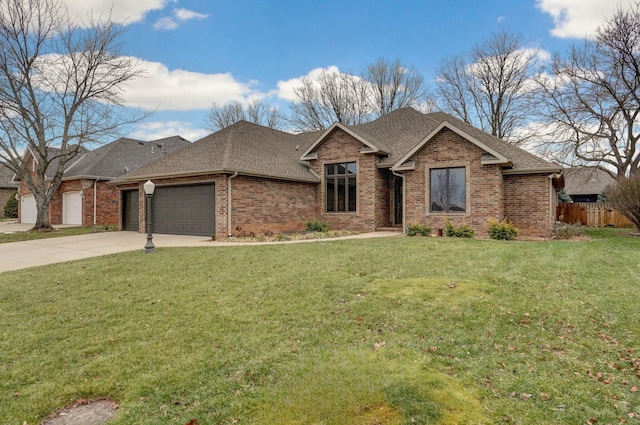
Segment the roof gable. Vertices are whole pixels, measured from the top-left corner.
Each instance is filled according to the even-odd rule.
[[[342,130],[353,137],[367,147],[366,152],[369,153],[386,153],[372,142],[369,138],[353,129],[336,122],[316,139],[312,145],[303,153],[300,159],[304,161],[316,159],[316,155],[314,155],[315,150],[335,131],[339,129]]]
[[[510,161],[503,155],[494,149],[488,146],[463,130],[446,121],[443,121],[427,135],[415,146],[398,160],[391,168],[393,170],[398,170],[402,169],[404,164],[418,151],[421,149],[439,133],[445,128],[452,131],[483,150],[491,156],[487,158],[484,155],[482,163],[484,165],[489,163],[496,164],[509,165]]]

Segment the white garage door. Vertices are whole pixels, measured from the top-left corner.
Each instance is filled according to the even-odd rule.
[[[23,223],[35,223],[37,216],[37,211],[35,199],[33,195],[24,195],[20,197],[21,221]]]
[[[68,192],[63,194],[63,224],[74,225],[82,225],[82,197],[81,192]]]

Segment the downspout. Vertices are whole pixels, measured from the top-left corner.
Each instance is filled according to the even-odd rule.
[[[554,205],[557,205],[553,198],[557,199],[557,194],[554,189],[553,180],[558,179],[563,175],[556,173],[548,175],[550,184],[549,189],[549,218],[552,224],[555,222],[557,218],[556,215],[557,211],[554,211]]]
[[[232,216],[231,212],[232,204],[232,189],[231,180],[239,176],[237,171],[228,177],[227,186],[227,229],[228,237],[232,237]]]
[[[399,173],[395,172],[397,171],[391,170],[394,176],[402,178],[402,233],[405,234],[406,232],[406,228],[405,224],[406,220],[406,191],[405,178],[404,174]]]
[[[98,182],[97,178],[94,182],[93,187],[93,226],[97,226],[97,216],[96,218],[97,210],[97,204],[96,206],[97,200],[97,180]]]

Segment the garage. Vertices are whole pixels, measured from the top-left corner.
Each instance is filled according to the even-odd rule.
[[[82,192],[67,192],[63,194],[63,224],[68,225],[82,225]]]
[[[139,231],[139,190],[126,190],[122,192],[122,209],[123,213],[122,222],[123,230],[128,231]]]
[[[21,223],[36,223],[37,213],[36,203],[34,195],[24,195],[20,197],[20,203]]]
[[[156,187],[152,202],[152,221],[154,233],[181,234],[186,235],[215,236],[215,184],[203,184],[201,185]]]

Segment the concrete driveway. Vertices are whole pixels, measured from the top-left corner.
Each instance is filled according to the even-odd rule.
[[[122,252],[142,250],[146,242],[146,234],[127,231],[117,231],[74,236],[61,237],[20,242],[6,243],[0,243],[0,272],[16,270],[35,266],[39,266]],[[277,244],[288,243],[298,243],[379,237],[398,236],[400,232],[375,232],[330,239],[318,239],[283,242],[217,242],[202,236],[193,236],[158,234],[153,234],[153,241],[156,247],[218,247]],[[34,226],[20,224],[13,222],[0,222],[0,234],[8,232],[27,230]]]
[[[0,244],[0,273],[13,270],[62,262],[128,251],[142,250],[146,242],[146,235],[135,232],[118,231],[74,236],[61,237],[20,242],[6,243]],[[156,247],[203,246],[211,245],[210,239],[200,236],[164,235],[154,235],[153,241]]]

